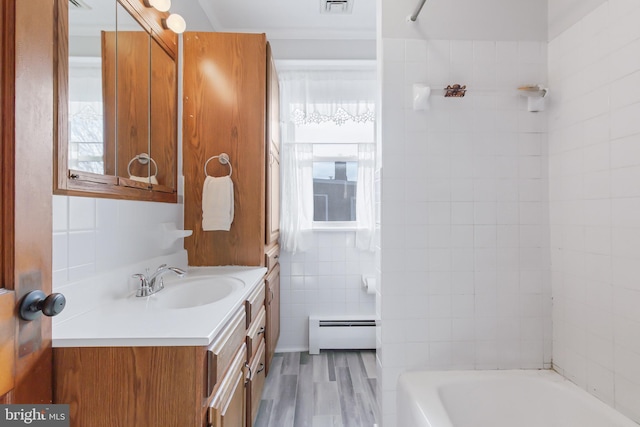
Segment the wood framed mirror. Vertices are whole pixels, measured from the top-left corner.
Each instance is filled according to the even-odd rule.
[[[177,202],[177,64],[178,50],[177,35],[161,26],[168,13],[144,6],[143,0],[57,0],[57,56],[56,61],[57,127],[54,160],[54,194],[168,202]]]

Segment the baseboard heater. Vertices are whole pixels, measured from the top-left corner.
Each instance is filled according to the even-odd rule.
[[[376,345],[376,337],[375,330],[376,322],[373,315],[366,316],[356,315],[344,315],[340,316],[309,316],[309,354],[319,354],[321,349],[374,349]]]

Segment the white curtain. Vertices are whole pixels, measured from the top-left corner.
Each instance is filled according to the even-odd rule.
[[[313,231],[313,145],[295,139],[294,125],[329,122],[339,126],[349,121],[360,122],[375,122],[376,75],[374,70],[305,70],[301,71],[283,71],[279,73],[281,100],[281,117],[283,121],[282,168],[282,184],[281,247],[286,251],[293,253],[304,251],[310,247]],[[368,141],[358,141],[358,177],[356,197],[356,247],[366,250],[374,250],[374,229],[375,223],[374,186],[375,144]]]
[[[356,195],[356,215],[357,219],[356,242],[356,247],[362,250],[375,251],[375,202],[374,198],[375,194],[374,180],[375,158],[376,149],[374,144],[359,144],[358,149],[358,173]]]
[[[335,70],[329,71],[310,70],[306,71],[282,71],[279,76],[281,84],[281,94],[283,102],[283,117],[297,124],[317,123],[332,121],[339,125],[350,120],[357,122],[375,121],[375,113],[376,76],[374,71],[364,70]]]
[[[281,246],[283,250],[293,253],[305,251],[311,243],[313,218],[313,144],[283,144],[282,163],[282,184],[281,189],[283,209],[281,215]]]

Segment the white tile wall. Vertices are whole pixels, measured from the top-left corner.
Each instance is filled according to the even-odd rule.
[[[182,229],[183,219],[183,204],[158,203],[62,196],[53,196],[53,252],[52,256],[54,289],[67,283],[74,282],[123,266],[175,252],[183,247],[182,240],[171,243],[165,242],[162,224],[173,223]]]
[[[517,86],[546,83],[546,42],[386,39],[382,39],[382,171],[380,272],[382,280],[378,311],[382,320],[378,338],[383,418],[384,427],[395,426],[395,390],[398,373],[410,369],[457,369],[544,368],[551,364],[551,292],[549,284],[549,251],[546,113],[527,113],[525,99],[518,96]],[[412,110],[411,90],[413,83],[426,83],[432,87],[431,109],[423,113]],[[464,99],[443,98],[441,88],[453,83],[466,84],[470,90]]]
[[[308,319],[309,315],[352,314],[363,314],[375,316],[375,295],[367,294],[362,285],[361,278],[362,274],[375,275],[374,253],[355,248],[355,232],[315,232],[312,245],[308,251],[295,254],[282,252],[280,257],[281,273],[281,334],[276,351],[308,351]]]
[[[640,5],[637,1],[609,0],[551,41],[549,45],[549,83],[553,90],[553,107],[550,113],[549,153],[552,278],[554,300],[553,315],[553,366],[567,377],[640,423],[640,339],[640,286],[637,277],[637,266],[640,259],[640,117],[640,26]]]

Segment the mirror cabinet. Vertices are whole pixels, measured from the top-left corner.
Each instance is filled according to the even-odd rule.
[[[169,202],[177,202],[177,48],[177,34],[163,28],[162,21],[168,14],[145,6],[142,0],[57,0],[57,128],[57,134],[54,194]]]

